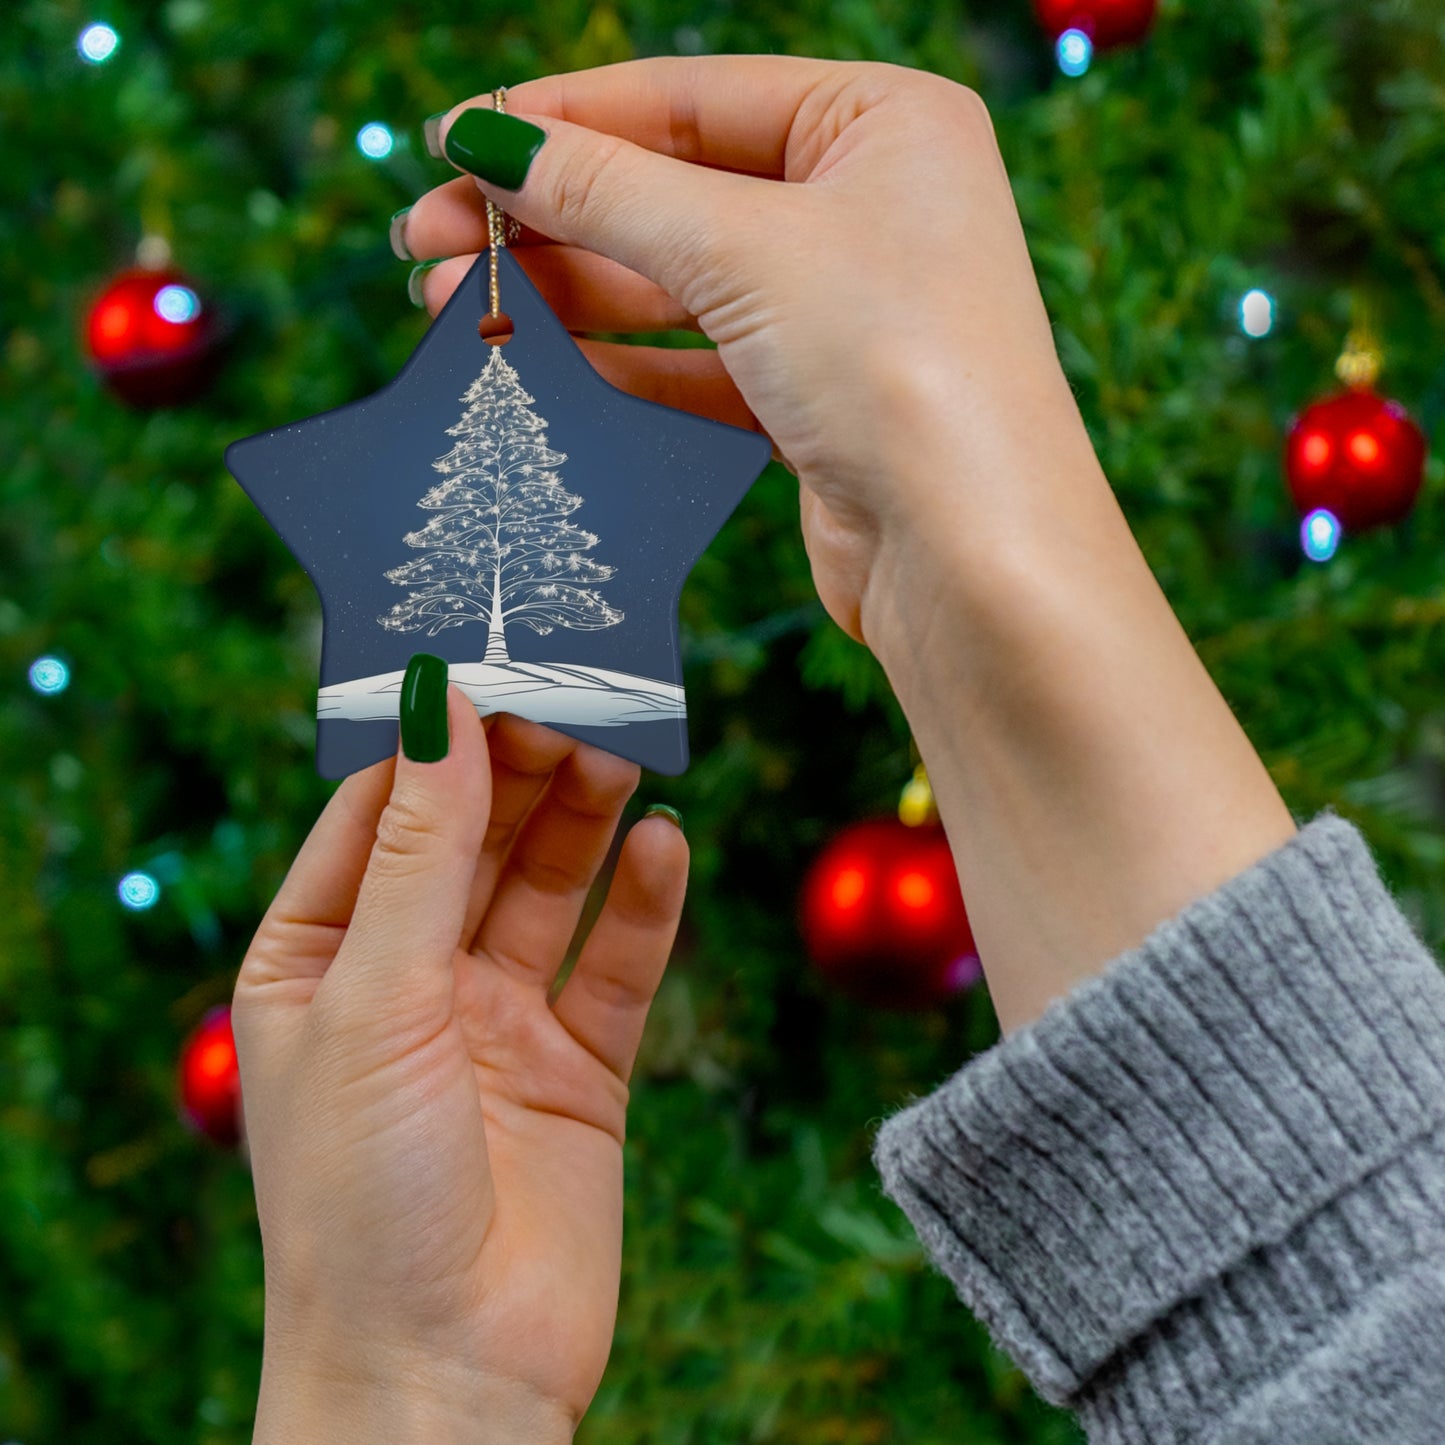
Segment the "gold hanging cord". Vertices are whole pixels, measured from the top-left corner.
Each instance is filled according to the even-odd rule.
[[[515,240],[520,230],[519,224],[488,198],[486,206],[489,246],[489,288],[490,308],[487,316],[495,319],[501,317],[498,265],[498,252],[507,245],[509,240]],[[493,108],[499,113],[506,114],[506,87],[498,87],[492,94]]]

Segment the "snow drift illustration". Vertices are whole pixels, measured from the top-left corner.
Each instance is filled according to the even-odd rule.
[[[422,554],[384,573],[388,580],[409,589],[409,595],[376,620],[385,630],[430,635],[473,621],[487,625],[487,640],[480,662],[449,664],[449,674],[482,712],[506,711],[544,723],[611,726],[684,717],[683,689],[675,683],[580,665],[534,664],[511,659],[505,629],[510,622],[545,636],[558,627],[591,632],[620,624],[625,618],[592,584],[610,579],[616,570],[587,555],[600,539],[569,520],[584,500],[564,488],[557,471],[568,457],[549,448],[543,420],[498,346],[492,348],[486,366],[461,397],[467,409],[447,433],[456,443],[431,465],[444,479],[421,496],[418,506],[436,515],[401,540]],[[397,717],[402,670],[324,687],[318,696],[318,717],[364,721]]]
[[[539,722],[606,727],[686,717],[682,686],[604,669],[512,662],[501,664],[481,663],[449,664],[449,679],[460,686],[481,713],[504,711]],[[319,694],[318,717],[356,720],[395,719],[399,714],[399,696],[404,670],[324,688]]]

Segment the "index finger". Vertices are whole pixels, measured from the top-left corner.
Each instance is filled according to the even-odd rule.
[[[688,161],[769,178],[788,178],[789,142],[809,100],[822,97],[821,115],[832,92],[846,84],[856,67],[809,58],[761,55],[646,58],[523,82],[507,90],[507,111],[539,117],[551,117],[625,139],[653,152]],[[487,95],[459,104],[442,124],[443,133],[456,113],[475,104],[491,104]]]

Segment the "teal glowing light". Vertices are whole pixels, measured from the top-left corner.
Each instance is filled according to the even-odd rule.
[[[1268,293],[1259,289],[1252,289],[1242,298],[1239,309],[1241,330],[1250,337],[1261,338],[1269,334],[1273,328],[1275,317],[1275,301]]]
[[[357,134],[356,143],[361,152],[370,159],[381,160],[390,155],[394,147],[394,137],[390,128],[379,122],[372,122],[363,126]]]
[[[28,673],[29,683],[36,692],[45,695],[54,695],[62,692],[68,687],[70,680],[70,669],[61,659],[51,656],[44,656],[32,663]]]
[[[143,911],[153,906],[159,899],[161,890],[158,881],[150,874],[140,871],[132,871],[121,879],[117,889],[118,897],[124,906],[133,911]]]
[[[1308,514],[1301,525],[1301,545],[1306,556],[1312,561],[1323,562],[1330,560],[1337,552],[1342,532],[1341,525],[1336,517],[1326,509],[1320,508]]]
[[[183,324],[196,318],[202,309],[200,299],[190,287],[177,284],[168,284],[159,290],[154,299],[153,306],[156,313],[161,319],[174,324]]]
[[[86,27],[81,33],[77,41],[77,49],[81,57],[89,63],[96,65],[102,64],[113,56],[119,44],[119,36],[111,26],[103,23],[95,23]]]
[[[1078,77],[1086,73],[1091,65],[1094,49],[1091,39],[1083,30],[1072,28],[1059,35],[1056,45],[1056,55],[1060,70],[1067,76]]]

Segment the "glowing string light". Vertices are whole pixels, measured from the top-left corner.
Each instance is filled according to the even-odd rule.
[[[951,992],[956,992],[978,981],[982,975],[981,961],[977,953],[969,953],[958,956],[949,966],[945,975],[945,987]]]
[[[1326,562],[1334,556],[1338,548],[1342,532],[1341,525],[1336,517],[1326,509],[1318,508],[1307,515],[1301,526],[1301,545],[1306,557],[1315,562]]]
[[[45,695],[53,695],[61,693],[68,687],[70,680],[70,669],[61,659],[51,656],[44,656],[31,663],[28,674],[30,686],[38,693]]]
[[[159,899],[161,890],[158,881],[150,874],[139,871],[132,871],[122,878],[117,888],[117,893],[121,903],[127,908],[133,911],[143,911],[153,906]]]
[[[1090,67],[1094,51],[1093,43],[1085,32],[1075,27],[1061,33],[1056,43],[1056,57],[1060,69],[1066,76],[1077,77],[1084,75]]]
[[[1268,335],[1273,329],[1275,317],[1275,301],[1268,293],[1260,289],[1252,289],[1244,295],[1239,306],[1241,328],[1247,336],[1258,339]]]
[[[102,23],[95,23],[86,27],[77,39],[77,51],[83,59],[92,65],[101,65],[113,56],[119,45],[119,35],[110,25]]]
[[[177,284],[167,284],[158,291],[153,302],[153,308],[161,319],[174,324],[183,324],[195,319],[202,309],[200,299],[191,288]]]
[[[395,143],[393,134],[389,127],[379,122],[372,122],[363,126],[357,133],[356,143],[362,154],[373,160],[381,160],[390,155]]]

